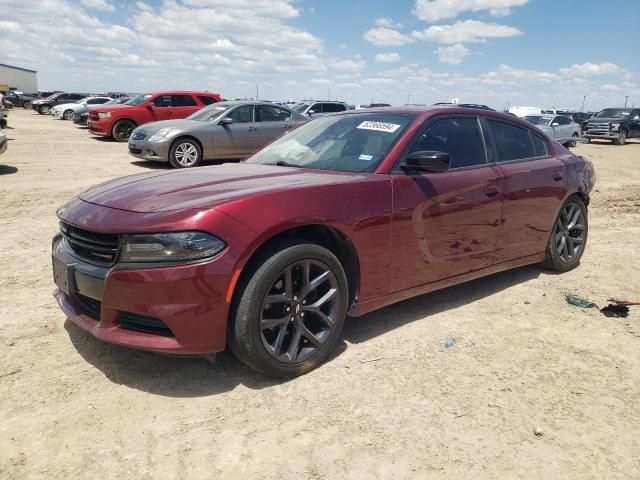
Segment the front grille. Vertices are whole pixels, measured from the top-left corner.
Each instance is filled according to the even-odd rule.
[[[74,253],[92,263],[109,266],[114,264],[117,258],[119,251],[119,236],[115,234],[108,234],[95,232],[83,229],[61,222],[60,223],[60,231],[67,241]]]
[[[92,298],[83,295],[79,293],[75,293],[74,297],[77,304],[83,312],[86,315],[92,318],[97,321],[101,320],[100,319],[101,313],[101,302]]]
[[[606,123],[605,124],[587,123],[586,132],[592,134],[597,135],[608,134],[610,131],[610,124]]]
[[[129,152],[133,154],[140,154],[142,153],[142,149],[129,147]]]
[[[131,139],[134,140],[141,140],[145,138],[146,136],[144,133],[140,132],[135,132],[131,135]]]
[[[120,312],[120,319],[121,327],[125,329],[164,336],[174,336],[173,333],[165,323],[158,319],[153,317],[126,312]]]
[[[99,120],[99,116],[98,113],[94,112],[90,112],[89,115],[89,119],[94,120]]]

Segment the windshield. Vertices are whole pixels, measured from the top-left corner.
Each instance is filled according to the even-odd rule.
[[[346,172],[374,172],[409,124],[415,119],[415,115],[403,114],[362,113],[332,116],[320,118],[306,124],[281,137],[273,143],[252,156],[247,162],[253,164],[282,165],[286,166]]]
[[[128,105],[137,106],[142,104],[143,103],[152,96],[150,95],[152,94],[142,94],[132,98],[124,104]]]
[[[188,116],[187,119],[191,120],[204,121],[210,120],[219,116],[233,105],[221,102],[222,103],[218,103],[212,104],[201,109]]]
[[[304,113],[304,112],[310,105],[310,103],[297,103],[291,107],[292,110],[298,113]]]
[[[606,109],[598,113],[594,118],[624,118],[630,116],[630,110],[610,108],[611,109]]]
[[[551,117],[537,116],[525,116],[524,119],[530,123],[534,125],[541,126],[546,126],[550,123]]]

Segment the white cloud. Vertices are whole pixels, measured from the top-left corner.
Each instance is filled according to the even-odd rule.
[[[390,63],[397,62],[401,60],[401,56],[397,53],[393,52],[390,52],[386,53],[382,53],[378,54],[374,57],[376,62],[385,63]]]
[[[588,62],[583,64],[574,64],[567,68],[560,69],[562,74],[568,76],[574,76],[581,77],[605,75],[613,75],[622,73],[627,71],[617,65],[612,63],[605,63],[597,64]]]
[[[468,49],[461,44],[455,44],[448,47],[438,47],[434,53],[436,53],[440,62],[448,64],[458,64],[462,62],[470,53]]]
[[[490,38],[502,38],[522,35],[522,32],[514,27],[492,23],[487,23],[475,20],[468,20],[464,21],[459,21],[451,25],[442,25],[432,26],[422,31],[416,31],[412,32],[412,37],[418,40],[446,44],[483,42]]]
[[[492,85],[504,85],[508,84],[512,85],[537,84],[547,84],[561,79],[560,75],[556,74],[552,72],[538,71],[526,69],[520,69],[503,64],[501,64],[497,70],[481,75],[481,79],[487,84]]]
[[[148,4],[141,1],[136,1],[135,3],[137,7],[141,10],[148,12],[152,12],[153,11],[153,7]]]
[[[375,25],[380,27],[393,28],[402,28],[403,24],[399,22],[396,22],[389,18],[379,18],[375,21]]]
[[[526,4],[529,0],[416,0],[412,13],[418,18],[430,22],[434,22],[444,19],[453,18],[465,12],[476,12],[486,10],[493,16],[504,16],[510,13],[511,8],[522,6]]]
[[[617,92],[621,90],[622,89],[618,86],[613,84],[605,84],[601,86],[601,88],[602,90],[610,92]]]
[[[86,7],[104,11],[109,12],[113,12],[116,8],[105,0],[81,0],[81,4]]]
[[[377,27],[369,30],[364,34],[364,39],[377,46],[383,47],[394,46],[400,46],[414,42],[414,40],[411,36],[403,34],[396,30],[384,27]]]
[[[327,63],[327,67],[333,70],[344,72],[358,72],[364,70],[367,66],[365,61],[359,56],[358,56],[353,59],[335,58],[329,59]]]

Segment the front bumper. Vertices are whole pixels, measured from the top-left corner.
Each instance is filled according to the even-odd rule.
[[[130,139],[128,143],[128,151],[131,156],[145,160],[168,162],[168,153],[169,147],[166,145],[170,143],[163,141],[161,142],[150,142],[146,139],[138,140],[134,140]]]
[[[99,136],[110,137],[112,134],[112,121],[110,118],[94,120],[89,119],[86,124],[89,128],[91,134]]]
[[[620,133],[619,131],[599,132],[592,132],[586,131],[584,135],[586,138],[593,139],[606,139],[611,140],[616,139],[619,137]]]

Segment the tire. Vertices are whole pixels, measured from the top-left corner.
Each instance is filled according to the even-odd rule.
[[[290,241],[277,244],[266,252],[256,266],[238,286],[234,299],[229,330],[229,343],[232,351],[246,365],[271,377],[284,378],[298,376],[311,370],[324,361],[334,348],[340,336],[346,315],[348,302],[348,284],[342,265],[332,252],[318,245],[301,241]],[[304,275],[308,277],[307,285],[317,284],[312,288],[305,286]],[[291,272],[288,278],[290,287],[286,288],[287,271]],[[269,298],[277,300],[269,302]]]
[[[132,132],[136,127],[135,123],[130,120],[124,119],[116,122],[112,129],[112,137],[118,142],[127,142]]]
[[[52,106],[44,104],[46,105],[41,105],[38,110],[39,113],[43,115],[47,115],[51,113],[51,107]]]
[[[575,139],[569,143],[570,147],[576,147],[577,143],[576,139],[578,138],[578,135],[578,134],[576,133],[572,134],[572,138],[574,138]]]
[[[199,144],[194,140],[187,138],[180,139],[177,139],[171,146],[169,154],[169,163],[174,168],[190,168],[195,167],[201,163],[202,159],[202,150]]]
[[[74,114],[73,110],[65,110],[62,115],[62,119],[67,120],[73,120],[73,116]]]
[[[559,212],[552,229],[546,251],[543,266],[548,269],[563,272],[571,270],[578,266],[583,253],[586,247],[588,234],[588,220],[587,209],[582,199],[578,195],[573,195],[566,200]]]
[[[28,100],[23,103],[23,108],[26,109],[32,109],[32,101],[30,100]]]
[[[626,130],[622,130],[619,135],[618,138],[613,140],[613,143],[616,145],[625,145],[627,138],[627,132]]]

